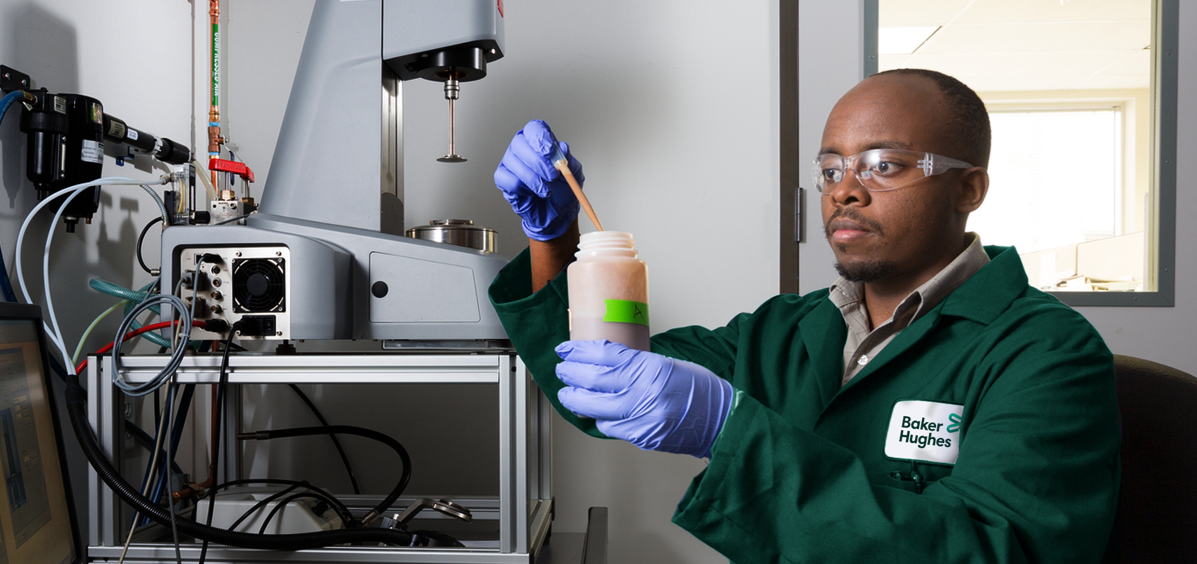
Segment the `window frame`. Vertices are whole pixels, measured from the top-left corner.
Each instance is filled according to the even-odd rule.
[[[1156,251],[1146,256],[1148,277],[1154,277],[1156,290],[1147,292],[1048,292],[1066,304],[1077,307],[1173,307],[1175,302],[1176,155],[1178,82],[1179,0],[1152,0],[1152,74],[1149,98],[1151,102],[1150,117],[1153,126],[1150,141],[1152,151],[1150,164],[1153,189],[1152,208],[1149,213],[1154,225],[1149,225],[1146,230],[1150,248]],[[864,0],[864,77],[878,73],[879,0]]]

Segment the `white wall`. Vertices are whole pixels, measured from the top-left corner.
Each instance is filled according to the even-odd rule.
[[[81,0],[31,1],[0,0],[0,62],[30,75],[36,87],[45,87],[52,93],[81,93],[101,100],[106,111],[147,132],[189,143],[192,130],[190,89],[191,5],[185,0]],[[65,233],[61,224],[57,225],[49,268],[53,298],[68,346],[72,351],[90,320],[117,301],[88,288],[90,278],[98,277],[127,286],[148,284],[150,277],[138,268],[133,251],[139,229],[158,214],[156,206],[136,187],[105,187],[93,225],[80,225],[75,235]],[[18,130],[20,108],[13,106],[0,128],[0,182],[4,186],[0,206],[0,248],[16,287],[14,253],[20,223],[37,202],[32,184],[25,179],[25,136]],[[35,303],[42,303],[40,259],[50,212],[44,212],[34,223],[25,242],[24,265]],[[107,145],[103,174],[155,179],[163,169],[150,167],[146,157],[138,157],[131,166],[116,167],[112,143]],[[84,507],[87,464],[69,436],[68,458],[77,507]],[[93,349],[112,339],[120,319],[113,315],[95,329],[88,348]],[[157,234],[148,235],[147,263],[157,266]],[[86,513],[81,513],[81,526],[86,527]]]
[[[1113,352],[1150,359],[1197,375],[1197,349],[1192,346],[1192,337],[1197,330],[1197,250],[1189,243],[1197,239],[1197,224],[1186,220],[1197,211],[1197,200],[1192,193],[1192,187],[1197,184],[1197,171],[1182,166],[1177,169],[1176,295],[1175,308],[1078,308],[1098,329]],[[800,0],[799,32],[800,36],[800,151],[804,158],[816,154],[824,122],[834,102],[862,77],[862,1],[835,3]],[[1197,149],[1197,68],[1197,38],[1183,32],[1197,27],[1197,12],[1190,3],[1181,3],[1180,22],[1177,155],[1188,155]],[[817,232],[807,231],[813,241],[802,249],[800,287],[803,292],[826,286],[834,277],[830,250]],[[818,198],[808,196],[808,209],[817,210]],[[811,225],[819,225],[816,211]]]
[[[544,0],[505,2],[506,57],[489,66],[487,79],[463,84],[457,108],[457,152],[470,161],[454,166],[435,162],[447,149],[447,109],[440,83],[404,83],[405,185],[406,224],[410,227],[434,218],[463,217],[499,230],[499,252],[512,256],[527,244],[519,223],[493,184],[492,174],[512,135],[530,118],[546,119],[584,164],[589,197],[606,228],[632,231],[652,273],[654,330],[689,324],[720,325],[742,310],[751,310],[777,291],[778,121],[777,2],[566,2]],[[626,444],[590,439],[558,419],[554,439],[554,479],[558,508],[554,531],[583,531],[587,506],[610,507],[611,561],[676,563],[727,562],[668,521],[690,480],[704,464],[686,457],[642,452]],[[231,0],[225,6],[226,128],[263,185],[312,2]],[[351,416],[351,399],[328,396],[321,405],[346,405],[328,417]],[[351,455],[382,463],[389,459],[347,445]],[[339,468],[329,465],[328,476],[338,475]],[[207,115],[201,99],[196,110]],[[583,231],[593,229],[583,218]]]
[[[19,2],[8,0],[0,3],[0,62],[31,75],[35,85],[57,93],[82,93],[101,100],[107,112],[142,130],[188,143],[192,134],[189,73],[191,5],[185,1],[98,1]],[[116,187],[103,190],[101,207],[92,226],[81,225],[73,236],[57,225],[50,270],[56,308],[62,315],[63,330],[68,344],[72,349],[90,320],[113,303],[88,288],[88,279],[98,276],[124,285],[149,283],[150,279],[137,265],[133,252],[137,231],[157,214],[157,208],[138,187]],[[25,178],[25,139],[18,127],[20,109],[14,105],[0,129],[0,175],[7,198],[0,200],[0,246],[11,270],[18,230],[24,217],[37,201],[31,184]],[[103,174],[156,179],[165,169],[149,167],[149,159],[143,156],[120,168],[112,158],[114,147],[108,143]],[[47,219],[26,244],[26,265],[35,300],[40,302],[40,258]],[[120,319],[113,319],[96,329],[110,340]],[[147,262],[156,266],[156,235],[151,235]]]

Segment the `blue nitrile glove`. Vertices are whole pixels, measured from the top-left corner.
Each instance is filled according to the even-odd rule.
[[[625,440],[642,449],[685,454],[701,458],[707,457],[731,409],[734,391],[728,382],[700,365],[604,341],[566,341],[555,349],[564,362],[557,365],[556,374],[568,386],[557,393],[562,405],[576,414],[596,419],[597,428],[610,437]]]
[[[514,136],[494,175],[495,183],[514,210],[522,219],[523,228],[528,237],[540,241],[546,241],[561,236],[578,216],[579,204],[567,182],[550,160],[557,147],[566,156],[570,170],[580,185],[584,182],[582,166],[570,153],[568,145],[564,142],[558,142],[546,123],[540,120],[532,120]]]

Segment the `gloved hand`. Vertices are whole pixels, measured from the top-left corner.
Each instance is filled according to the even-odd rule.
[[[625,440],[642,449],[687,454],[700,458],[707,457],[730,411],[734,393],[732,386],[725,380],[699,365],[629,348],[621,344],[605,341],[567,341],[557,347],[556,352],[565,362],[558,364],[556,371],[559,378],[569,386],[558,391],[558,398],[565,407],[577,415],[595,418],[598,429],[610,437]]]
[[[494,175],[495,183],[514,210],[522,219],[523,228],[528,237],[540,241],[553,239],[565,233],[578,215],[579,204],[567,182],[550,160],[558,146],[566,158],[571,172],[580,185],[585,181],[581,164],[572,156],[566,143],[557,141],[547,124],[540,120],[532,120],[514,136]]]

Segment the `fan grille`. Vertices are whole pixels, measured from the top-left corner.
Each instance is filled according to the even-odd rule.
[[[235,259],[233,266],[233,287],[234,311],[241,313],[279,312],[285,311],[285,283],[284,260],[280,258]]]

